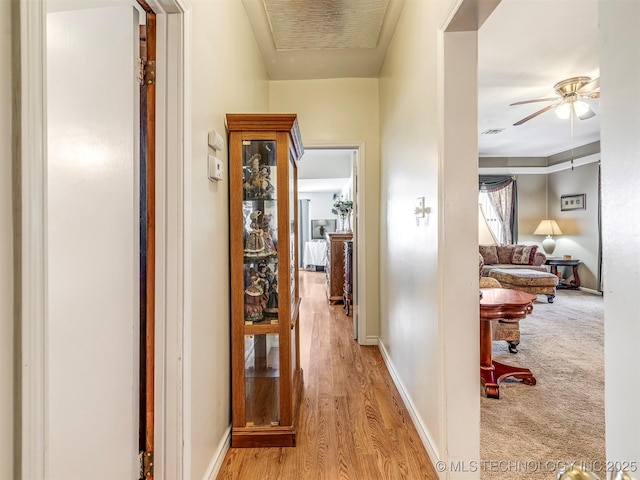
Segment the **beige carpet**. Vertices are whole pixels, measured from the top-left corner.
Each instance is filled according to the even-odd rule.
[[[483,395],[481,401],[481,479],[553,479],[563,464],[574,462],[582,463],[605,479],[603,467],[605,460],[603,328],[603,298],[578,291],[559,291],[554,304],[548,304],[542,294],[535,303],[533,313],[520,323],[521,341],[518,354],[509,354],[505,342],[493,342],[494,359],[509,364],[530,368],[537,380],[537,386],[528,386],[518,381],[504,381],[500,387],[500,400],[490,399]]]

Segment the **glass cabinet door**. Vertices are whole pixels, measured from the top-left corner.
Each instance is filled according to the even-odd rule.
[[[279,321],[278,296],[278,268],[279,262],[277,225],[278,211],[277,181],[271,179],[277,179],[276,141],[244,140],[242,147],[243,164],[242,173],[243,202],[242,206],[244,221],[242,234],[244,242],[243,258],[244,276],[244,325],[277,325]],[[245,335],[245,417],[247,426],[268,426],[279,425],[280,413],[279,392],[280,388],[279,337],[277,333]]]

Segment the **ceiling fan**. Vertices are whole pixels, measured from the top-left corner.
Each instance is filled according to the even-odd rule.
[[[554,97],[522,101],[510,104],[512,106],[538,102],[547,102],[551,101],[555,102],[514,123],[514,127],[520,125],[550,110],[557,108],[556,113],[559,118],[568,119],[573,112],[579,119],[584,120],[595,116],[595,114],[587,102],[584,101],[585,98],[600,98],[600,92],[595,92],[599,87],[599,77],[593,80],[589,77],[579,76],[560,81],[554,85],[554,90],[559,97]]]

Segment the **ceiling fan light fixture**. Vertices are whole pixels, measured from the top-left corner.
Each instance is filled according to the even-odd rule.
[[[573,102],[573,107],[577,116],[580,117],[584,115],[588,112],[590,108],[588,104],[585,102],[581,100],[577,100]]]
[[[563,119],[567,119],[570,117],[571,111],[571,104],[569,103],[562,103],[556,110],[556,114],[558,118]]]

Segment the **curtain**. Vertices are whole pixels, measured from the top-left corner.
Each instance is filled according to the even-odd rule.
[[[517,215],[517,184],[515,176],[480,175],[479,180],[479,187],[480,191],[486,192],[502,226],[502,238],[498,239],[501,244],[514,244],[518,242]]]
[[[298,259],[301,268],[304,268],[303,261],[304,261],[303,256],[305,243],[310,240],[310,226],[309,211],[310,199],[299,199],[299,209],[298,228],[299,232],[298,239],[299,237],[298,248],[299,252]]]

